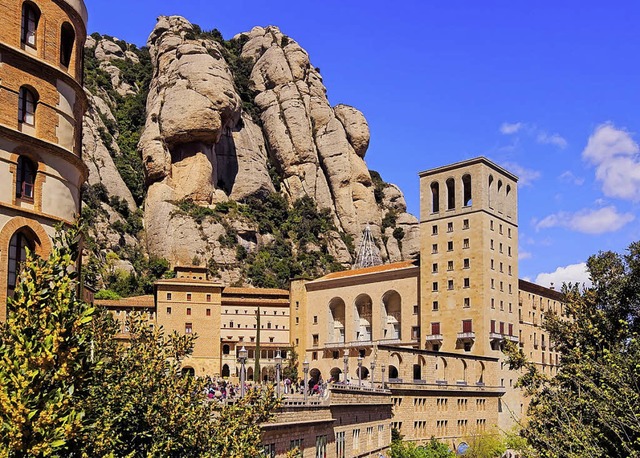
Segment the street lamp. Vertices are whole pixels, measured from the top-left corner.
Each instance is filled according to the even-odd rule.
[[[280,383],[281,375],[281,366],[283,358],[282,358],[280,350],[277,350],[276,357],[275,355],[276,376],[276,380],[277,396],[280,397],[281,393]]]
[[[349,357],[348,350],[345,349],[344,352],[343,361],[344,365],[343,376],[343,381],[346,385],[347,383],[348,363]]]
[[[370,364],[371,374],[371,387],[374,388],[375,388],[374,381],[374,371],[376,367],[376,364],[374,359]]]
[[[358,356],[357,360],[358,368],[358,386],[361,387],[362,385],[362,368],[363,358],[362,356]]]
[[[384,389],[385,385],[384,387],[385,381],[384,376],[386,368],[385,364],[381,365],[382,378],[381,381],[381,388]]]
[[[309,363],[306,359],[303,363],[304,381],[304,401],[305,405],[307,404],[308,392],[308,379],[309,367]]]
[[[245,397],[245,378],[246,380],[245,364],[247,360],[248,352],[244,346],[238,351],[238,360],[241,364],[240,377],[240,389],[241,397]]]

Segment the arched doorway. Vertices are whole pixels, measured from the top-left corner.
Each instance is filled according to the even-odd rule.
[[[394,340],[401,339],[401,297],[398,292],[391,290],[384,294],[382,298],[383,308],[383,338]]]
[[[222,368],[221,375],[224,378],[226,378],[230,376],[230,369],[228,365],[229,364],[224,364]]]
[[[345,343],[345,302],[340,298],[335,296],[329,303],[329,342],[334,343]]]
[[[182,376],[195,376],[195,372],[194,368],[187,366],[186,366],[181,369]]]
[[[340,368],[336,367],[335,367],[331,369],[330,374],[331,379],[333,382],[337,382],[341,381],[342,374],[342,370]]]
[[[317,382],[321,380],[322,378],[320,370],[316,368],[314,368],[310,370],[309,375],[309,379],[315,381],[313,382]]]
[[[399,377],[399,373],[397,367],[392,365],[389,365],[389,380],[397,380]]]
[[[360,372],[362,374],[361,379],[364,380],[368,378],[369,376],[369,371],[367,367],[363,366],[362,366],[356,369],[356,376],[359,376]]]
[[[355,301],[355,312],[356,332],[355,341],[371,341],[372,317],[372,299],[366,294],[360,294]]]

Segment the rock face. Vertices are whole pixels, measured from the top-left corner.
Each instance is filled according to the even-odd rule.
[[[206,209],[230,202],[244,202],[279,192],[291,205],[300,199],[310,197],[318,209],[328,212],[335,228],[323,234],[330,254],[345,267],[354,262],[346,241],[352,238],[356,248],[364,228],[368,224],[385,260],[394,261],[415,257],[419,248],[417,219],[406,212],[404,197],[397,187],[373,178],[364,160],[370,139],[368,124],[363,114],[355,108],[345,105],[330,106],[320,73],[311,63],[306,51],[276,27],[256,27],[226,43],[212,33],[203,33],[181,16],[160,17],[147,42],[153,69],[146,105],[146,120],[138,146],[146,177],[146,198],[144,204],[145,243],[148,253],[168,259],[172,263],[190,263],[195,259],[213,259],[217,264],[231,266],[221,276],[230,281],[242,281],[234,265],[236,253],[220,241],[230,234],[244,250],[252,251],[274,238],[269,234],[260,234],[256,225],[246,218],[236,216],[225,221],[198,220],[180,210],[180,202],[190,202]],[[104,100],[94,95],[85,123],[85,154],[91,170],[90,183],[103,182],[111,195],[117,195],[133,208],[135,202],[120,178],[111,158],[113,151],[98,134],[110,112]],[[137,56],[113,41],[91,38],[86,45],[95,48],[95,55],[115,90],[122,96],[136,92],[137,88],[123,81],[118,60],[135,60]]]

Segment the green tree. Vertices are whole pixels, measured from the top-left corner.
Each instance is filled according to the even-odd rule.
[[[389,458],[450,458],[455,457],[455,453],[451,451],[447,445],[438,441],[433,436],[428,444],[419,445],[412,442],[407,442],[403,441],[396,435],[392,442],[389,452]]]
[[[20,274],[14,297],[7,301],[8,320],[0,325],[0,457],[33,456],[68,456],[75,447],[83,426],[83,411],[78,402],[86,394],[92,370],[90,328],[95,309],[78,299],[75,268],[81,229],[77,225],[65,233],[61,231],[54,241],[54,246],[47,261],[31,252],[27,252],[27,259]]]
[[[538,452],[541,457],[579,457],[640,456],[640,363],[640,338],[638,333],[640,324],[640,243],[636,242],[630,245],[626,254],[622,255],[611,252],[602,252],[589,258],[587,266],[594,286],[580,289],[577,285],[564,286],[567,316],[558,316],[548,312],[544,324],[561,357],[558,374],[550,379],[538,373],[534,365],[526,360],[521,351],[513,346],[506,347],[511,367],[522,370],[524,375],[518,381],[532,397],[528,413],[530,420],[521,433]]]

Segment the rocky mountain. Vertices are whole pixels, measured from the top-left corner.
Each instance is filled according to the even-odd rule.
[[[92,222],[95,283],[127,293],[119,283],[134,284],[138,290],[148,288],[141,276],[150,281],[170,264],[206,264],[223,282],[261,286],[284,286],[291,276],[314,275],[351,266],[363,229],[369,224],[383,259],[393,261],[415,257],[418,250],[418,220],[407,212],[403,195],[396,186],[385,183],[377,173],[369,170],[364,159],[369,143],[369,128],[361,111],[346,105],[330,106],[319,70],[314,68],[306,51],[276,27],[256,27],[227,41],[215,30],[206,33],[180,16],[160,17],[143,50],[112,37],[95,34],[85,44],[86,84],[91,104],[84,122],[84,157],[91,171],[85,195],[85,212]]]

